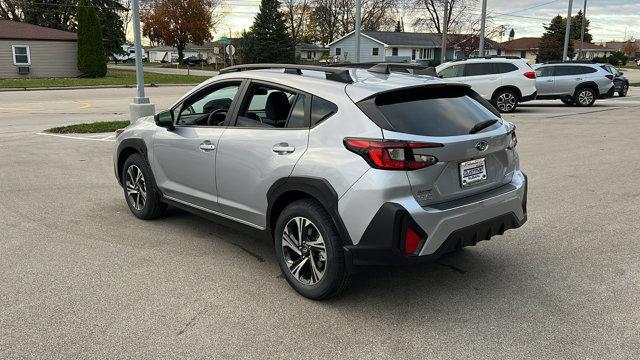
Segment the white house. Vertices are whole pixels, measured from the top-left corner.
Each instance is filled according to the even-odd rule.
[[[187,44],[183,52],[185,58],[193,56],[198,58],[211,60],[210,63],[215,61],[214,59],[217,57],[221,50],[212,43],[206,43],[202,45]],[[175,47],[165,46],[159,46],[148,49],[148,57],[150,62],[173,62],[178,60],[178,52]]]
[[[319,46],[314,44],[304,43],[300,43],[296,45],[296,57],[300,59],[301,62],[306,63],[317,63],[325,56],[329,54],[329,48]]]

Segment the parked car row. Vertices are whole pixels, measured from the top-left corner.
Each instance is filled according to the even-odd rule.
[[[584,61],[537,64],[532,67],[523,59],[516,57],[508,57],[495,56],[489,57],[464,59],[447,62],[436,67],[437,75],[450,81],[468,84],[485,99],[489,101],[501,112],[514,112],[519,103],[536,99],[558,99],[567,105],[584,106],[591,106],[599,98],[612,97],[616,92],[621,96],[626,96],[629,88],[629,82],[618,69],[611,65]]]

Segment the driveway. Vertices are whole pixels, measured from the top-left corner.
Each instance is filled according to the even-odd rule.
[[[135,90],[101,89],[5,93],[0,98],[0,325],[0,359],[45,358],[230,358],[391,359],[600,358],[633,359],[640,353],[640,268],[638,264],[640,224],[639,151],[635,135],[640,133],[640,97],[632,90],[627,98],[596,102],[593,108],[576,108],[549,101],[525,104],[507,118],[518,124],[520,160],[529,177],[529,220],[524,226],[433,263],[410,267],[374,269],[356,276],[352,288],[341,297],[320,303],[299,297],[282,279],[270,242],[173,208],[162,220],[140,221],[130,214],[113,174],[111,155],[113,142],[36,135],[44,128],[78,122],[124,118]],[[149,98],[161,108],[174,102],[187,88],[149,88]]]

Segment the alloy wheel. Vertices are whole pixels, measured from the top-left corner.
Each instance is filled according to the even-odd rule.
[[[579,101],[581,105],[589,105],[593,102],[594,96],[593,92],[589,90],[584,90],[579,93],[578,97],[578,101]]]
[[[514,95],[510,93],[501,93],[496,100],[496,104],[499,110],[507,112],[512,111],[516,104],[516,99]]]
[[[316,225],[308,219],[304,217],[295,217],[288,221],[284,228],[281,243],[284,259],[289,271],[298,282],[307,285],[314,285],[320,281],[326,272],[327,264],[327,255],[325,242]]]
[[[126,175],[126,179],[125,183],[126,191],[129,202],[136,210],[141,211],[143,210],[146,203],[147,198],[147,194],[146,183],[144,176],[140,168],[136,165],[132,165],[127,168]]]

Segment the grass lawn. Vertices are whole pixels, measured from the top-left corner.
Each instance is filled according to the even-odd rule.
[[[640,82],[637,82],[633,83],[628,84],[631,86],[640,86]]]
[[[46,130],[46,132],[63,134],[70,133],[98,133],[113,132],[117,130],[126,127],[131,123],[128,121],[107,121],[103,122],[85,123],[53,128]]]
[[[0,88],[22,88],[45,87],[91,86],[100,85],[136,85],[135,71],[109,69],[107,75],[103,78],[60,78],[38,79],[0,79]],[[202,76],[152,73],[146,72],[144,78],[146,84],[196,84],[208,79],[210,77]]]

